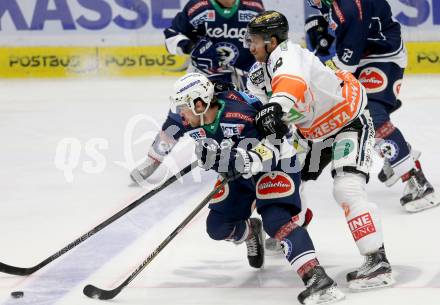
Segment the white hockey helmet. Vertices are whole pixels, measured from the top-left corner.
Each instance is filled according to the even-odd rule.
[[[209,108],[214,95],[214,85],[209,81],[207,77],[199,73],[189,73],[182,77],[177,80],[174,85],[174,92],[171,98],[172,105],[174,106],[175,112],[179,112],[176,110],[180,107],[186,106],[190,108],[195,115],[200,115],[203,123],[203,116]],[[202,100],[206,105],[206,109],[202,112],[196,112],[195,107],[195,102],[198,100]]]

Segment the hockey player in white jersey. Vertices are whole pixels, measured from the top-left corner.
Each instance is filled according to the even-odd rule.
[[[295,133],[308,151],[301,174],[303,180],[314,180],[319,176],[325,166],[331,163],[332,175],[334,179],[333,193],[335,199],[344,211],[347,223],[359,251],[365,258],[364,264],[356,270],[347,274],[347,280],[350,288],[360,290],[389,286],[394,283],[391,267],[386,257],[384,246],[379,212],[376,205],[368,201],[365,189],[369,176],[374,139],[374,128],[366,106],[367,100],[365,89],[353,75],[345,71],[334,71],[323,65],[313,53],[288,40],[288,23],[286,17],[275,11],[268,11],[259,15],[249,23],[247,41],[251,52],[258,62],[251,68],[248,87],[251,92],[267,103],[256,117],[257,128],[264,134],[282,138],[289,130],[288,125],[296,129]],[[318,280],[312,276],[306,284],[313,286]]]

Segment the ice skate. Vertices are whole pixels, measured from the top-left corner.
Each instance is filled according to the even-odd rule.
[[[350,289],[359,291],[384,287],[391,286],[396,282],[392,276],[392,270],[390,265],[386,257],[385,250],[383,246],[375,252],[365,256],[365,262],[358,269],[347,274],[346,278]]]
[[[440,204],[440,200],[436,196],[434,190],[432,186],[427,180],[423,173],[422,169],[418,170],[414,169],[409,172],[409,178],[405,187],[404,192],[404,196],[400,200],[401,204],[407,212],[417,212],[434,207]]]
[[[262,268],[264,264],[264,236],[265,234],[262,227],[262,221],[257,218],[250,218],[251,237],[245,241],[247,248],[247,255],[250,266],[256,268]]]
[[[345,296],[337,286],[335,282],[325,273],[324,269],[320,266],[316,266],[304,275],[303,280],[306,286],[306,290],[302,291],[298,296],[298,299],[301,304],[329,304],[343,299]]]

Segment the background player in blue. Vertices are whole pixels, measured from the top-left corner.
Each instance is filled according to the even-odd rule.
[[[225,89],[225,84],[232,83],[239,89],[244,89],[245,79],[246,74],[255,60],[243,43],[247,24],[255,15],[264,10],[264,6],[260,0],[190,0],[185,6],[182,11],[177,14],[173,20],[171,26],[164,31],[166,47],[171,54],[191,54],[191,64],[188,71],[196,71],[205,75],[211,80],[216,81],[220,91]],[[173,147],[177,143],[173,128],[169,129],[166,122],[150,147],[146,160],[131,172],[132,180],[140,181],[149,177],[158,167],[166,154],[170,152]]]
[[[175,83],[172,101],[176,108],[173,112],[180,115],[179,134],[186,133],[197,141],[196,150],[200,166],[206,169],[212,169],[229,178],[228,182],[218,195],[209,204],[210,211],[206,221],[208,235],[215,240],[224,240],[239,244],[246,242],[249,262],[252,267],[259,268],[263,266],[264,256],[262,222],[257,218],[250,218],[254,200],[258,212],[262,217],[264,229],[272,237],[280,240],[283,245],[286,258],[308,287],[297,298],[303,304],[323,304],[342,299],[344,296],[335,283],[325,272],[317,260],[313,244],[307,230],[302,226],[306,224],[306,208],[302,206],[299,193],[300,182],[300,168],[296,161],[295,151],[290,143],[280,141],[274,144],[260,136],[254,124],[254,118],[261,106],[260,102],[247,94],[236,91],[227,91],[215,96],[212,83],[204,76],[198,73],[189,73]]]
[[[247,23],[256,15],[265,9],[261,0],[190,0],[185,6],[182,12],[178,13],[173,20],[171,26],[164,31],[166,39],[166,47],[171,54],[191,54],[191,66],[189,71],[196,71],[205,75],[211,80],[220,78],[224,80],[231,81],[240,89],[245,89],[245,83],[243,79],[254,61],[248,49],[244,47],[244,37]]]
[[[412,150],[399,129],[390,121],[390,114],[399,107],[398,95],[407,61],[407,54],[402,40],[400,24],[392,18],[391,8],[386,0],[358,0],[354,1],[336,0],[307,0],[312,6],[319,9],[324,15],[311,16],[306,21],[306,29],[312,49],[316,51],[317,55],[328,56],[328,50],[333,39],[328,33],[328,27],[335,31],[336,41],[336,54],[328,63],[337,67],[351,72],[357,77],[367,90],[368,100],[368,107],[373,120],[376,133],[376,148],[385,159],[383,168],[378,178],[388,186],[392,185],[400,179],[406,183],[404,194],[400,201],[403,207],[410,212],[415,212],[437,206],[440,202],[436,197],[432,185],[428,182],[423,173],[419,161],[420,152]]]

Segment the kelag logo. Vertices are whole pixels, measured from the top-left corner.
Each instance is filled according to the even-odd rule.
[[[397,0],[401,3],[411,8],[408,12],[401,12],[397,13],[396,18],[399,22],[406,26],[415,27],[420,25],[426,22],[432,15],[433,25],[440,25],[440,0]]]
[[[141,28],[151,21],[153,27],[160,29],[168,27],[172,18],[164,18],[163,10],[176,9],[180,9],[180,0],[150,0],[148,5],[146,0],[0,0],[0,32],[5,30],[1,27],[4,25],[3,19],[9,16],[16,30],[24,30],[39,31],[43,30],[47,21],[59,21],[63,30],[74,30],[80,28],[90,30],[101,30],[113,24],[123,29],[132,30]],[[23,7],[28,7],[34,5],[31,18],[25,18],[23,11]],[[114,11],[116,8],[128,12],[123,15]],[[132,16],[131,18],[125,16]]]

